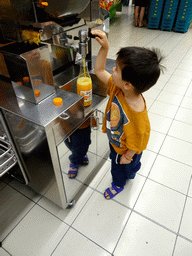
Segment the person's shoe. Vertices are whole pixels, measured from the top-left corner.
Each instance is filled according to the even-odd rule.
[[[73,179],[77,176],[78,172],[78,169],[79,165],[76,165],[72,163],[70,163],[70,170],[68,172],[68,178]]]
[[[81,164],[82,165],[84,166],[89,164],[89,160],[87,155],[85,155]]]
[[[121,192],[124,188],[124,185],[123,187],[119,187],[115,186],[113,182],[111,183],[112,187],[105,190],[104,195],[104,197],[108,200],[112,199],[114,197]]]

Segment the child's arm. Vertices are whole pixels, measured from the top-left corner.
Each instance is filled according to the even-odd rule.
[[[93,35],[97,35],[95,38],[95,39],[101,46],[100,50],[98,54],[95,62],[94,71],[97,76],[100,80],[106,84],[107,84],[109,79],[111,75],[110,73],[105,70],[106,61],[109,48],[109,45],[106,34],[103,31],[99,30],[93,30],[92,33]]]
[[[131,163],[133,156],[135,155],[136,151],[135,151],[128,149],[126,153],[125,154],[121,156],[120,160],[120,164],[127,164]]]

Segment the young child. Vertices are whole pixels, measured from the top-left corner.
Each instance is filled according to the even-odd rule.
[[[109,99],[106,107],[104,120],[103,121],[103,132],[107,132],[110,144],[111,171],[112,177],[112,186],[104,191],[104,197],[109,200],[122,191],[128,179],[134,179],[136,172],[140,169],[141,165],[140,161],[142,152],[147,146],[150,134],[150,125],[145,100],[142,94],[154,85],[157,81],[160,75],[161,68],[162,68],[160,64],[162,57],[158,57],[156,51],[138,47],[129,47],[121,48],[117,54],[116,65],[112,71],[112,75],[108,73],[105,69],[106,60],[109,46],[106,34],[99,30],[93,30],[91,34],[96,35],[96,40],[101,46],[100,50],[96,59],[94,70],[96,75],[100,80],[108,85],[107,91],[109,95]]]

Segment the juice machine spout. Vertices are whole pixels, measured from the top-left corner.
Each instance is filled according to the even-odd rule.
[[[71,44],[70,47],[71,48],[76,52],[79,52],[81,54],[82,58],[85,58],[88,53],[88,42],[89,38],[88,35],[88,31],[83,29],[84,30],[79,30],[79,37],[75,36],[74,39],[75,40],[79,40],[79,43],[77,44]]]

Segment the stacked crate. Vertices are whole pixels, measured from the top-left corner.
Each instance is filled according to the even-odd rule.
[[[162,17],[161,26],[161,30],[166,30],[171,31],[173,27],[175,19],[177,13],[177,9],[179,4],[179,0],[166,0],[165,3]]]
[[[164,4],[164,0],[151,0],[149,16],[148,23],[148,28],[154,29],[158,29],[160,25],[161,18]]]
[[[191,22],[192,18],[192,0],[181,0],[180,3],[178,12],[175,25],[175,29],[173,29],[177,32],[187,32]]]

